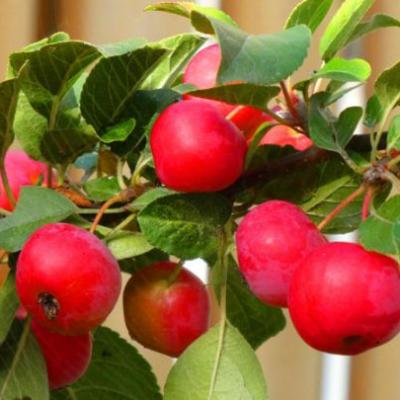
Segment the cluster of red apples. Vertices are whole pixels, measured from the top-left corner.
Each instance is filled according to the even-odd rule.
[[[311,346],[322,351],[343,354],[357,354],[388,341],[400,331],[400,279],[399,266],[392,258],[366,250],[356,243],[329,243],[305,213],[295,205],[284,201],[275,200],[265,202],[251,210],[240,223],[236,234],[237,256],[240,270],[253,293],[263,302],[273,306],[288,307],[293,322],[302,338]],[[208,99],[196,99],[186,96],[183,101],[170,106],[159,116],[153,127],[150,139],[157,175],[162,183],[175,190],[189,192],[211,192],[225,189],[241,176],[248,143],[261,123],[272,120],[270,116],[249,106],[235,106]],[[221,61],[221,53],[218,45],[212,45],[199,52],[188,65],[184,75],[184,83],[190,83],[201,89],[215,86],[218,69]],[[308,137],[297,133],[285,126],[277,126],[266,134],[260,144],[290,145],[301,151],[309,148],[312,143]]]

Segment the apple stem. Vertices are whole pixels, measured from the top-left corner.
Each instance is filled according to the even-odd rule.
[[[47,167],[47,186],[50,190],[52,188],[53,178],[53,169],[51,164],[48,164]]]
[[[183,268],[182,264],[178,263],[175,268],[171,275],[168,278],[167,283],[168,281],[168,286],[170,286],[175,283],[179,276]]]
[[[7,255],[7,252],[3,249],[0,249],[0,264]]]
[[[375,191],[373,187],[369,186],[367,187],[366,193],[364,197],[362,208],[362,221],[364,221],[368,218],[370,206],[373,199],[374,193]]]
[[[4,159],[0,165],[0,176],[3,183],[3,186],[10,204],[14,208],[16,204],[16,200],[12,191],[10,185],[5,167],[4,163]]]
[[[293,117],[296,121],[299,121],[299,115],[290,95],[290,94],[285,82],[281,80],[280,85],[281,89],[285,99],[286,104],[289,110]]]
[[[366,186],[362,185],[352,193],[335,207],[320,223],[317,228],[321,231],[340,213],[350,204],[357,198],[365,191],[365,187]]]

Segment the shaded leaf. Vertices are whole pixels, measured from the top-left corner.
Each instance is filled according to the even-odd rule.
[[[84,189],[86,192],[89,198],[95,201],[99,202],[107,200],[121,191],[118,181],[116,177],[102,177],[87,181],[84,185]]]
[[[6,338],[15,317],[15,314],[19,305],[19,300],[16,292],[15,277],[14,273],[12,271],[8,273],[6,280],[0,288],[0,308],[1,312],[0,327],[0,346]]]
[[[387,138],[387,148],[388,150],[393,149],[400,150],[400,116],[398,115],[392,119]]]

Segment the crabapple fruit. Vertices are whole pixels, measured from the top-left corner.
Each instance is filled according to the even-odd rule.
[[[243,136],[233,124],[228,121],[210,105],[194,100],[188,100],[170,105],[164,110],[157,119],[151,131],[150,143],[155,165],[156,172],[161,182],[166,186],[177,191],[190,192],[215,192],[226,188],[236,181],[242,173],[247,149],[247,145]]]
[[[194,56],[189,63],[184,72],[183,83],[195,85],[199,89],[207,89],[216,86],[217,82],[217,76],[221,61],[221,51],[218,44],[214,44],[203,49]],[[214,106],[222,115],[227,116],[230,112],[234,110],[236,106],[224,102],[208,99],[204,99],[188,95],[184,95],[184,99],[196,99],[202,103]]]
[[[126,325],[131,337],[146,347],[164,354],[177,358],[188,346],[208,329],[209,322],[210,308],[208,293],[203,283],[192,273],[171,262],[160,262],[146,267],[135,273],[128,282],[124,292],[124,313]]]
[[[17,200],[22,186],[36,185],[42,178],[46,182],[47,176],[47,167],[44,163],[31,159],[27,154],[20,150],[9,150],[6,154],[4,162],[7,175],[10,187],[16,201]],[[2,179],[0,177],[0,207],[9,211],[12,211],[13,207],[10,203],[5,190]]]
[[[67,335],[79,335],[85,333],[102,323],[114,307],[121,289],[121,276],[118,264],[106,246],[94,235],[74,225],[63,223],[52,223],[44,226],[34,232],[29,238],[23,247],[17,262],[16,281],[17,290],[21,303],[32,316],[43,326],[51,331]]]
[[[286,146],[291,146],[299,151],[304,151],[310,148],[313,144],[312,140],[307,136],[298,132],[291,128],[287,126],[283,125],[278,125],[270,130],[262,139],[260,142],[260,145],[275,145],[283,147]]]
[[[270,305],[286,307],[289,286],[293,273],[303,258],[312,250],[324,244],[326,240],[306,214],[299,208],[293,204],[278,200],[272,200],[259,205],[253,209],[244,217],[239,226],[236,235],[236,239],[239,268],[253,293],[262,301]]]
[[[50,332],[33,320],[32,319],[31,329],[39,345],[46,364],[48,377],[49,386],[50,390],[58,389],[74,383],[85,373],[90,363],[92,352],[92,335],[88,332],[82,335],[76,336],[66,336]]]
[[[379,253],[365,250],[360,244],[335,242],[326,244],[313,251],[303,259],[294,274],[289,291],[289,311],[294,324],[301,337],[312,347],[321,351],[346,355],[354,355],[386,342],[400,331],[400,280],[399,265],[392,259]]]

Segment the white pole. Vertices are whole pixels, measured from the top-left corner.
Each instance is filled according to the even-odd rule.
[[[197,0],[196,3],[202,6],[218,8],[221,8],[221,5],[222,1],[220,0]]]

